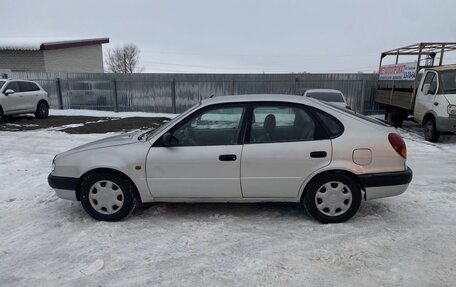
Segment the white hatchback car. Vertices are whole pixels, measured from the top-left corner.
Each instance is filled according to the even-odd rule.
[[[49,100],[47,92],[37,83],[32,81],[22,80],[0,79],[0,123],[2,120],[3,116],[27,113],[34,113],[37,118],[47,118],[49,113]]]
[[[80,201],[88,214],[98,220],[117,221],[129,215],[137,202],[298,202],[304,205],[311,216],[324,223],[342,222],[352,217],[357,211],[362,200],[398,195],[405,191],[412,178],[412,171],[406,166],[406,146],[403,140],[388,127],[373,119],[357,115],[348,110],[330,106],[316,100],[298,96],[278,95],[242,95],[211,98],[203,101],[157,129],[145,132],[134,132],[104,139],[78,147],[58,155],[54,158],[52,171],[47,180],[61,198]]]
[[[345,97],[341,91],[333,89],[308,89],[310,90],[306,90],[303,96],[317,99],[323,101],[345,108],[351,109],[349,105],[348,105]]]

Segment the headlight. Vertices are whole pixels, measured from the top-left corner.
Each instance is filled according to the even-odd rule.
[[[55,156],[52,162],[52,167],[51,174],[55,169],[56,165],[55,164],[55,158],[56,158]]]
[[[450,116],[451,115],[456,115],[456,105],[454,105],[450,104],[449,106],[448,104],[447,111]]]

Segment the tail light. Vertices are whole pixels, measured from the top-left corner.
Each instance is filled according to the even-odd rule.
[[[405,159],[407,158],[407,152],[406,145],[404,141],[401,136],[395,133],[391,133],[388,135],[388,139],[391,145],[397,153]]]

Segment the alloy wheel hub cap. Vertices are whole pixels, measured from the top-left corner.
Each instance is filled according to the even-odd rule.
[[[90,189],[89,192],[89,201],[92,207],[98,212],[109,215],[114,213],[118,211],[122,206],[124,202],[124,196],[122,191],[118,185],[111,181],[107,180],[97,181]]]
[[[317,191],[315,195],[315,203],[319,211],[325,215],[333,217],[341,215],[348,211],[352,204],[353,199],[351,189],[350,191],[349,187],[341,182],[335,181],[334,181],[323,184]]]

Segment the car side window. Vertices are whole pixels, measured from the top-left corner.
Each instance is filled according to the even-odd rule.
[[[174,146],[199,146],[222,145],[233,145],[238,143],[239,134],[241,129],[241,120],[245,111],[244,107],[218,107],[199,113],[188,120],[181,126],[173,132],[173,137],[178,140]]]
[[[5,88],[4,91],[8,90],[9,89],[13,90],[14,92],[18,92],[20,91],[19,86],[17,82],[9,82]]]
[[[35,84],[30,82],[20,81],[19,83],[18,81],[19,87],[21,92],[26,92],[35,91],[39,90],[38,86]]]
[[[302,141],[315,140],[315,123],[311,117],[305,109],[299,107],[283,105],[272,105],[270,106],[258,106],[254,107],[250,130],[250,143],[266,143],[279,142]]]
[[[314,113],[326,127],[328,131],[330,138],[334,138],[342,134],[344,130],[344,127],[341,122],[332,116],[322,111],[315,109],[314,108]]]

